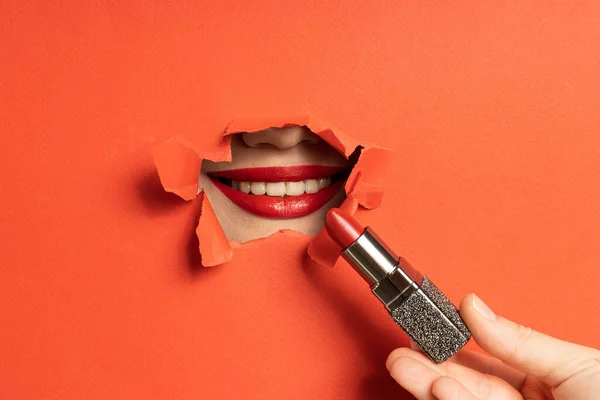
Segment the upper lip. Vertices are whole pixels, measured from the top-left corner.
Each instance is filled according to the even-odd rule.
[[[345,172],[348,168],[337,166],[313,165],[299,165],[297,166],[287,166],[265,167],[246,168],[218,171],[208,173],[209,176],[216,178],[222,178],[235,181],[256,182],[283,182],[281,181],[295,182],[310,179],[316,179],[328,177]]]

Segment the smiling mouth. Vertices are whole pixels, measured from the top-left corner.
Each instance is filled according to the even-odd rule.
[[[211,181],[219,190],[235,204],[246,211],[261,217],[277,219],[288,219],[297,218],[308,215],[318,210],[331,200],[341,189],[349,172],[347,168],[328,166],[305,165],[301,166],[249,168],[236,170],[216,171],[208,174]]]

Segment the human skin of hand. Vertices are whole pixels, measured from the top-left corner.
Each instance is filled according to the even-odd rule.
[[[463,299],[460,306],[460,312],[478,345],[493,357],[463,349],[449,360],[436,366],[412,343],[412,348],[400,348],[393,351],[388,357],[386,365],[392,377],[402,386],[419,400],[524,400],[595,400],[600,398],[600,351],[550,337],[496,315],[485,303],[472,293]]]

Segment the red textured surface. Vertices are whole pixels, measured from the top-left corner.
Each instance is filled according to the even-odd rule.
[[[150,153],[154,145],[176,135],[224,157],[222,135],[235,116],[312,115],[333,131],[396,151],[392,167],[380,171],[387,188],[378,209],[357,211],[357,219],[375,229],[391,247],[429,277],[454,301],[474,290],[499,313],[561,338],[600,348],[600,306],[600,233],[600,112],[600,4],[596,1],[552,2],[398,2],[385,6],[373,1],[321,2],[196,2],[182,3],[93,1],[56,2],[4,0],[0,5],[0,210],[0,399],[154,399],[298,398],[343,399],[404,398],[388,376],[383,362],[393,347],[406,342],[357,275],[343,262],[331,269],[305,262],[308,239],[292,233],[280,234],[256,244],[234,248],[231,263],[213,268],[201,268],[195,236],[200,202],[186,202],[162,190]],[[193,156],[182,161],[185,165],[197,163]],[[181,194],[194,197],[189,187]]]

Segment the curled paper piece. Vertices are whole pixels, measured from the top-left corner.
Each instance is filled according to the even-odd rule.
[[[206,194],[200,190],[198,183],[203,158],[213,161],[231,161],[230,135],[245,132],[252,133],[274,127],[305,126],[348,159],[357,148],[361,149],[360,155],[345,185],[347,197],[341,207],[352,215],[360,205],[369,210],[380,206],[383,196],[384,171],[391,159],[391,151],[366,143],[361,143],[350,136],[308,115],[299,116],[272,118],[234,118],[228,125],[219,141],[211,143],[203,139],[201,144],[188,141],[179,137],[174,137],[159,144],[154,148],[153,157],[163,188],[187,201],[197,198],[201,203],[201,212],[196,231],[203,266],[207,267],[227,263],[233,257],[233,249],[242,246],[252,246],[266,238],[256,239],[242,244],[228,241]],[[313,260],[323,265],[334,265],[339,253],[323,228],[309,244],[308,253]],[[275,233],[292,237],[301,233],[285,230]]]
[[[154,148],[153,155],[154,162],[162,185],[165,191],[173,193],[187,201],[194,199],[198,191],[198,183],[201,165],[201,159],[197,152],[193,149],[193,144],[179,137],[174,137],[158,145]]]
[[[164,190],[175,194],[187,201],[194,200],[200,201],[200,215],[196,231],[199,242],[199,250],[203,266],[208,267],[219,265],[228,262],[232,258],[233,250],[224,233],[207,196],[198,187],[202,158],[208,158],[220,161],[226,161],[231,160],[230,144],[228,138],[215,146],[206,146],[206,151],[199,151],[196,144],[179,137],[173,137],[155,146],[153,150],[153,159]]]
[[[202,190],[198,195],[198,200],[202,202],[200,207],[201,211],[199,221],[196,230],[196,234],[199,241],[199,249],[201,256],[203,267],[210,267],[226,263],[231,260],[233,253],[232,247],[220,225],[208,198]]]
[[[353,196],[363,208],[372,209],[380,207],[383,197],[383,188],[385,184],[385,172],[391,167],[392,155],[393,154],[390,150],[379,148],[370,148],[362,150],[358,161],[352,170],[345,184],[345,190],[348,196]]]

